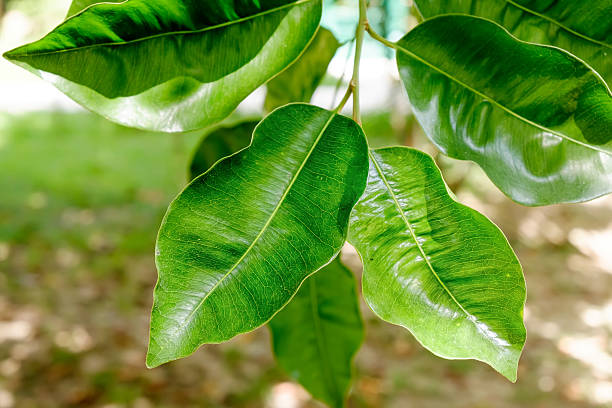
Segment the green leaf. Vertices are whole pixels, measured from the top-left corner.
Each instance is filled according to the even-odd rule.
[[[102,2],[107,3],[121,3],[121,0],[116,1],[94,0],[73,0],[67,14],[66,18],[72,17],[74,15],[88,7],[94,4],[97,4]]]
[[[340,407],[344,406],[352,379],[352,360],[360,346],[364,335],[354,278],[351,272],[337,259],[306,280],[290,303],[271,320],[269,324],[272,334],[274,353],[280,365],[294,379],[304,386],[309,393],[331,407]]]
[[[261,326],[291,300],[304,279],[325,265],[337,255],[345,240],[350,212],[365,188],[368,167],[367,146],[363,132],[355,122],[334,112],[303,104],[292,104],[274,111],[256,127],[249,147],[217,163],[208,171],[194,180],[171,204],[160,228],[156,249],[156,262],[160,278],[155,289],[147,365],[152,367],[189,355],[202,344],[221,342]]]
[[[251,136],[255,128],[259,121],[247,120],[231,126],[226,126],[217,128],[205,135],[195,150],[190,164],[189,173],[189,180],[192,180],[206,171],[219,160],[223,158],[231,155],[248,146],[251,141]]]
[[[588,200],[612,192],[612,97],[608,88],[598,75],[582,62],[560,49],[530,44],[517,40],[496,24],[480,18],[458,15],[448,15],[430,19],[415,28],[397,43],[397,63],[416,117],[429,137],[439,149],[451,157],[473,161],[479,164],[498,187],[515,201],[527,205],[540,205]]]
[[[327,68],[335,54],[340,44],[331,32],[324,28],[320,28],[314,39],[301,57],[292,65],[286,70],[267,84],[267,94],[265,102],[265,110],[271,111],[280,106],[293,102],[309,102],[316,89],[327,72]]]
[[[483,215],[453,200],[448,192],[439,170],[428,154],[404,147],[377,149],[371,152],[368,184],[365,192],[351,215],[349,240],[359,252],[364,265],[363,296],[374,312],[383,319],[406,328],[429,350],[439,356],[452,359],[476,359],[487,363],[509,379],[515,382],[518,361],[525,339],[525,331],[522,316],[525,299],[525,284],[520,264],[501,231]]]
[[[550,45],[565,49],[590,64],[607,81],[608,86],[612,86],[612,17],[612,0],[565,0],[547,1],[525,0],[415,0],[418,9],[425,18],[452,13],[464,13],[490,19],[502,25],[518,38],[524,41]]]
[[[239,1],[147,0],[130,0],[119,4],[101,3],[93,5],[65,21],[43,39],[7,52],[5,57],[50,82],[77,102],[109,119],[127,126],[173,132],[202,128],[220,121],[233,111],[243,99],[255,89],[280,72],[298,58],[315,34],[321,15],[321,0],[243,0]]]

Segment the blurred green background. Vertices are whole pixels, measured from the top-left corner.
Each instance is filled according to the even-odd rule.
[[[206,346],[188,358],[149,371],[144,365],[149,314],[156,275],[153,252],[156,231],[167,205],[186,182],[189,155],[203,133],[168,135],[121,128],[75,106],[50,86],[3,60],[0,64],[0,407],[254,407],[291,408],[320,406],[274,365],[266,327],[238,337],[226,344]],[[516,384],[511,384],[484,364],[473,361],[446,361],[429,354],[404,329],[381,322],[362,304],[368,338],[355,360],[357,376],[350,402],[350,407],[612,407],[612,199],[604,198],[586,204],[528,208],[514,204],[498,192],[475,165],[454,161],[435,155],[458,199],[491,217],[507,235],[524,266],[528,289],[526,316],[528,337]],[[369,85],[385,80],[384,103],[366,112],[364,127],[373,145],[409,143],[436,154],[413,121],[396,77],[379,67],[381,52],[364,63],[364,99],[375,99],[381,88]],[[0,24],[0,52],[37,38],[61,21],[70,2],[66,1],[11,0]],[[340,32],[354,24],[353,2],[343,1],[326,21]],[[342,257],[359,277],[361,267],[354,251],[347,247]],[[347,49],[332,64],[330,73],[342,74]],[[314,98],[329,107],[330,87]],[[393,37],[398,21],[396,17],[386,22]],[[411,24],[406,11],[399,20]],[[335,83],[332,75],[325,83]]]

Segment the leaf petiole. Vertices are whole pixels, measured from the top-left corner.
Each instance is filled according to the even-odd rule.
[[[366,0],[359,0],[359,20],[355,36],[356,40],[354,65],[353,74],[351,81],[351,85],[353,93],[353,120],[361,126],[360,98],[359,91],[359,81],[360,63],[362,52],[365,29],[368,25],[367,14],[367,7]]]

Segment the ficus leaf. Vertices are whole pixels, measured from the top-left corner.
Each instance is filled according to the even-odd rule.
[[[209,169],[214,164],[219,160],[223,158],[231,155],[246,147],[250,144],[252,133],[259,121],[251,120],[246,120],[233,125],[219,127],[205,134],[201,141],[195,149],[190,163],[189,172],[189,180],[192,180]]]
[[[281,366],[293,379],[297,381],[314,397],[324,402],[331,407],[343,408],[352,379],[352,359],[360,346],[364,335],[354,278],[351,272],[337,259],[307,279],[291,302],[272,319],[269,324],[272,333],[273,347],[276,358]]]
[[[497,186],[515,201],[527,205],[539,205],[587,200],[612,192],[612,95],[603,80],[585,64],[566,52],[556,48],[530,44],[517,40],[497,24],[480,18],[460,15],[447,15],[430,19],[415,28],[397,43],[397,59],[399,70],[416,117],[433,143],[449,156],[477,162]]]
[[[267,93],[264,106],[267,111],[271,111],[276,108],[291,102],[309,102],[318,86],[325,75],[329,64],[334,56],[340,44],[330,31],[321,27],[313,40],[306,50],[296,62],[266,85]]]
[[[501,231],[483,215],[451,199],[437,166],[427,154],[405,147],[371,150],[368,183],[365,192],[351,215],[349,240],[358,251],[364,265],[363,296],[374,312],[383,319],[406,328],[428,349],[438,356],[454,359],[476,359],[486,362],[510,380],[515,382],[518,362],[525,339],[525,330],[522,317],[525,294],[525,286],[521,266]]]
[[[155,291],[147,365],[152,367],[189,355],[202,344],[221,342],[258,327],[270,320],[294,295],[304,279],[328,263],[337,255],[345,240],[349,214],[365,187],[368,163],[365,137],[360,127],[353,121],[336,113],[305,104],[292,104],[274,111],[256,127],[250,147],[216,163],[209,171],[194,180],[171,204],[160,228],[156,249],[156,261],[159,277]]]
[[[609,87],[612,83],[612,17],[612,0],[565,0],[547,1],[525,0],[414,0],[420,12],[426,18],[452,13],[464,13],[490,19],[502,25],[518,38],[525,41],[556,46],[566,50],[590,64],[607,82]]]
[[[352,359],[360,345],[363,337],[363,327],[359,311],[353,274],[337,258],[305,281],[294,297],[269,323],[273,336],[274,352],[279,363],[290,376],[301,384],[316,398],[333,407],[342,407],[352,379]],[[248,120],[229,126],[219,127],[206,135],[196,149],[190,167],[191,180],[203,173],[220,159],[230,155],[248,146],[257,121]]]
[[[119,4],[101,3],[89,7],[65,21],[42,39],[8,52],[5,57],[49,81],[77,102],[109,119],[128,126],[165,131],[182,131],[205,127],[224,119],[250,93],[296,60],[315,34],[321,15],[321,0],[242,0],[238,2],[223,0],[211,2],[190,0],[131,0]]]

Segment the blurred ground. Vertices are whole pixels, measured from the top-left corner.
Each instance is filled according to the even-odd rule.
[[[50,112],[0,116],[0,408],[93,406],[122,407],[302,407],[315,406],[299,388],[289,384],[272,359],[265,327],[220,346],[206,346],[191,357],[150,371],[144,367],[149,310],[156,274],[153,262],[153,249],[156,230],[169,200],[178,192],[186,177],[185,164],[199,134],[175,136],[142,132],[118,127],[92,114]],[[604,406],[612,401],[612,303],[609,293],[612,286],[612,199],[600,199],[588,204],[529,209],[513,204],[494,189],[475,166],[443,159],[451,185],[455,185],[459,198],[493,218],[508,236],[524,266],[528,287],[527,319],[528,339],[519,371],[519,380],[514,386],[485,365],[474,361],[445,361],[428,353],[403,329],[379,321],[363,306],[367,326],[367,341],[357,357],[357,375],[351,407],[577,407]],[[379,141],[392,132],[388,113],[365,118],[367,134]],[[358,259],[348,250],[344,259],[359,273]],[[413,143],[422,144],[419,135]]]
[[[188,157],[200,134],[166,135],[125,129],[83,111],[44,82],[0,60],[0,407],[260,407],[283,408],[319,406],[274,366],[266,327],[222,345],[205,347],[190,357],[150,371],[144,367],[149,314],[156,274],[152,256],[156,231],[168,203],[185,182]],[[528,338],[516,385],[508,382],[484,364],[473,361],[446,361],[429,354],[403,329],[379,321],[362,305],[368,337],[356,360],[357,377],[350,403],[351,407],[551,408],[612,406],[612,198],[604,198],[585,204],[529,209],[512,203],[496,190],[476,166],[437,157],[449,183],[461,201],[490,216],[506,234],[524,266],[528,289],[526,317]],[[363,121],[372,146],[405,142],[434,152],[407,113],[406,103],[391,75],[377,60],[364,62],[364,101],[391,108],[392,112],[370,113]],[[69,0],[12,0],[0,34],[1,52],[37,37],[63,18]],[[343,258],[360,275],[359,261],[349,248]],[[327,88],[314,99],[326,107],[334,90]],[[338,75],[343,71],[344,61],[341,57],[330,68]],[[388,77],[385,87],[380,88],[381,72]]]

